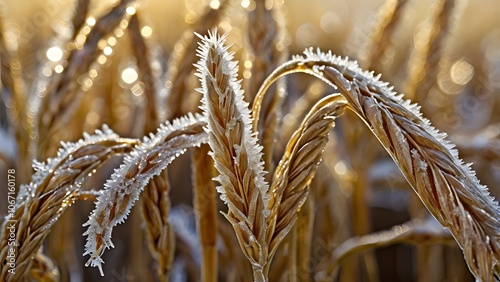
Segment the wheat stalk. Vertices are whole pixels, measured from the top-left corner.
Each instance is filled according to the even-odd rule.
[[[96,131],[96,135],[85,134],[83,139],[75,143],[62,143],[63,148],[59,151],[57,157],[49,160],[45,163],[35,163],[34,167],[37,172],[33,175],[31,184],[22,186],[17,196],[14,217],[6,216],[2,225],[0,247],[0,260],[5,261],[9,247],[9,235],[8,224],[16,224],[16,272],[12,275],[8,273],[8,267],[3,267],[0,276],[1,281],[17,281],[30,266],[33,257],[49,233],[52,226],[66,209],[79,197],[82,182],[98,167],[112,155],[125,153],[131,151],[132,146],[137,144],[137,140],[120,138],[105,126],[103,131]]]
[[[273,1],[263,0],[255,1],[255,8],[248,12],[248,39],[249,59],[246,61],[251,62],[251,68],[247,70],[251,76],[243,81],[243,86],[247,98],[251,101],[257,92],[258,88],[269,74],[278,66],[284,62],[287,56],[286,47],[284,40],[286,33],[284,26],[284,20],[282,8],[279,4]],[[279,82],[277,87],[270,90],[278,92],[270,98],[264,101],[262,106],[263,112],[263,120],[258,128],[260,142],[263,147],[264,161],[264,169],[269,172],[274,170],[273,152],[276,139],[277,129],[280,123],[282,99],[284,95],[286,81]]]
[[[252,265],[255,281],[267,281],[264,271],[267,261],[268,254],[266,240],[266,218],[269,212],[266,208],[268,184],[264,179],[264,174],[261,147],[257,143],[257,138],[251,130],[250,112],[247,104],[243,99],[243,93],[236,78],[237,70],[237,64],[232,61],[233,55],[227,51],[228,47],[224,45],[226,36],[219,36],[215,31],[204,38],[198,35],[202,40],[198,53],[200,60],[196,65],[202,86],[200,90],[203,96],[202,101],[202,107],[204,114],[208,119],[208,125],[206,130],[209,135],[210,154],[214,160],[215,167],[221,174],[215,179],[222,185],[216,188],[221,195],[221,199],[228,205],[228,212],[224,214],[228,221],[232,224],[243,252]]]
[[[160,126],[156,135],[151,134],[149,138],[145,137],[143,142],[138,146],[127,156],[122,164],[105,184],[105,189],[96,204],[96,208],[92,212],[88,221],[84,226],[88,226],[87,231],[83,234],[88,236],[84,255],[91,255],[85,266],[97,266],[103,276],[102,265],[103,261],[101,257],[106,248],[114,247],[111,241],[111,234],[114,227],[125,220],[135,202],[144,188],[152,178],[158,175],[177,157],[185,152],[187,148],[194,147],[206,142],[206,134],[202,128],[206,124],[203,118],[198,116],[189,115],[175,120],[171,123],[167,122]]]
[[[338,89],[348,100],[349,106],[368,126],[398,165],[408,181],[427,208],[444,227],[448,228],[462,249],[471,272],[479,279],[490,282],[493,278],[493,273],[500,260],[500,208],[485,186],[481,185],[469,165],[463,164],[452,144],[445,140],[445,136],[430,125],[429,121],[421,117],[418,107],[402,99],[401,95],[396,95],[387,84],[379,81],[379,77],[374,77],[372,73],[361,71],[356,63],[328,54],[306,50],[304,57],[298,56],[275,71],[266,81],[257,95],[256,100],[261,99],[268,85],[284,74],[300,71],[316,76]]]
[[[1,79],[0,83],[1,89],[1,94],[0,102],[2,106],[0,117],[0,127],[7,132],[12,128],[17,144],[17,149],[18,159],[23,160],[30,160],[33,153],[30,147],[30,137],[32,133],[32,128],[31,124],[32,120],[31,116],[25,114],[26,110],[26,91],[24,82],[22,79],[22,70],[21,65],[16,53],[17,49],[9,45],[5,37],[3,17],[0,16],[0,68]],[[30,162],[19,162],[18,168],[19,174],[19,180],[24,181],[29,181],[30,171]],[[14,152],[6,152],[7,156]],[[14,72],[13,67],[17,68]],[[6,160],[6,164],[10,163]],[[12,106],[7,106],[8,103]]]
[[[213,167],[213,161],[208,154],[210,147],[207,145],[203,145],[199,148],[195,148],[192,155],[193,181],[193,203],[199,239],[201,244],[202,260],[202,264],[201,277],[203,281],[217,281],[218,267],[217,242],[217,229],[218,223],[217,218],[216,193],[215,184],[212,179],[215,175]]]

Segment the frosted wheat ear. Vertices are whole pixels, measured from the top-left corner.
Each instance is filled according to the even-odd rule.
[[[140,194],[151,178],[158,175],[177,157],[183,153],[190,147],[194,147],[206,142],[206,134],[203,130],[203,126],[207,124],[200,115],[190,115],[175,120],[171,123],[167,122],[160,126],[156,135],[151,134],[149,138],[145,137],[142,143],[135,148],[130,154],[126,156],[122,164],[105,184],[105,189],[99,197],[94,210],[85,224],[88,228],[84,235],[88,236],[84,255],[90,255],[90,258],[86,264],[99,268],[101,275],[104,275],[102,268],[103,261],[101,256],[105,249],[112,247],[111,236],[113,227],[123,222],[129,214],[132,207],[137,200]]]
[[[439,132],[420,114],[418,106],[402,99],[402,95],[397,95],[388,84],[381,81],[370,72],[361,71],[356,62],[319,51],[315,51],[311,48],[305,51],[304,56],[297,56],[277,69],[267,78],[256,97],[253,110],[255,127],[259,119],[260,103],[268,87],[279,77],[294,72],[304,72],[317,77],[339,90],[348,101],[348,107],[358,115],[367,125],[397,164],[409,183],[427,208],[440,223],[444,227],[448,228],[463,251],[469,268],[476,278],[485,281],[493,281],[494,274],[500,263],[500,208],[497,201],[491,196],[487,188],[479,183],[474,171],[460,159],[454,145],[445,139],[445,134]]]
[[[230,46],[224,46],[226,36],[219,36],[216,30],[205,37],[198,35],[202,40],[197,51],[200,59],[196,66],[202,87],[199,91],[203,95],[201,108],[208,120],[205,129],[209,136],[210,154],[214,160],[215,166],[220,174],[216,179],[221,185],[216,190],[221,194],[221,198],[228,206],[228,212],[225,216],[233,226],[243,252],[252,265],[256,281],[264,281],[264,268],[267,263],[268,253],[266,239],[266,219],[269,214],[267,207],[267,198],[268,184],[264,179],[264,174],[262,158],[262,147],[258,145],[256,135],[251,128],[252,122],[248,105],[243,99],[243,93],[239,82],[236,77],[238,68],[236,62],[232,61],[233,55],[227,51]]]

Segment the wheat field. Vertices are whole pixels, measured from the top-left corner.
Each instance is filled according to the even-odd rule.
[[[87,0],[9,1],[0,2],[0,52],[1,74],[0,125],[0,258],[2,262],[0,281],[459,281],[500,281],[500,124],[500,21],[495,13],[500,5],[484,0],[410,1],[406,0],[354,1],[214,0],[158,1],[134,0],[104,1]]]

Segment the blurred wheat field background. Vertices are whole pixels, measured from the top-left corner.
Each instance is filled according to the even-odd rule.
[[[500,33],[499,4],[490,0],[291,1],[276,0],[98,1],[80,0],[16,1],[0,1],[1,14],[0,195],[2,281],[475,281],[499,281],[500,264],[500,193]],[[405,99],[418,103],[423,116],[442,132],[447,132],[446,141]],[[460,160],[447,140],[456,145]]]

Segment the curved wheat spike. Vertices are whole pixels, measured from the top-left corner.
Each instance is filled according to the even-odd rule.
[[[201,244],[202,260],[201,280],[207,282],[211,281],[216,282],[218,277],[217,231],[218,221],[217,203],[215,183],[212,179],[215,175],[213,161],[209,155],[210,146],[206,145],[200,146],[202,147],[193,149],[192,162],[193,171],[192,175],[193,185],[193,203],[199,239]]]
[[[256,135],[251,129],[251,120],[248,105],[243,99],[243,92],[236,78],[237,72],[237,63],[232,61],[233,55],[226,50],[230,47],[224,45],[226,36],[218,36],[216,31],[205,37],[198,35],[202,40],[198,53],[200,60],[196,65],[202,86],[200,90],[203,96],[201,108],[208,119],[206,130],[209,135],[210,154],[214,160],[215,167],[220,174],[216,179],[221,185],[217,189],[221,198],[228,206],[228,213],[224,215],[233,226],[242,250],[253,267],[255,281],[268,281],[263,269],[268,262],[268,253],[266,239],[266,219],[269,213],[267,209],[267,197],[268,185],[264,178],[264,173],[262,158],[262,147],[258,145]]]
[[[314,105],[304,119],[300,127],[295,131],[287,145],[285,153],[274,173],[272,183],[269,192],[269,208],[271,213],[268,219],[268,238],[270,257],[271,259],[280,243],[295,223],[297,219],[297,214],[306,199],[309,192],[309,186],[314,176],[317,166],[321,160],[324,147],[328,140],[328,134],[334,124],[334,119],[341,114],[346,104],[345,98],[339,94],[332,94],[322,99]]]
[[[282,9],[282,4],[267,0],[259,0],[255,2],[255,8],[248,12],[248,20],[247,27],[249,56],[248,60],[251,64],[250,72],[251,76],[243,81],[243,87],[248,100],[252,101],[260,86],[267,76],[277,67],[286,61],[287,53],[285,40],[286,34],[284,26],[285,22]],[[264,169],[267,171],[274,171],[275,165],[273,159],[273,154],[277,133],[277,129],[281,120],[281,107],[285,89],[286,83],[283,78],[274,89],[269,90],[277,93],[263,102],[263,119],[258,129],[260,142],[263,147],[264,161]],[[271,181],[267,177],[266,181]]]
[[[9,247],[9,232],[7,228],[13,224],[16,226],[16,270],[14,276],[8,273],[8,267],[3,267],[0,274],[0,281],[18,281],[30,267],[33,256],[38,250],[49,233],[52,226],[66,209],[80,196],[80,189],[83,181],[98,167],[111,156],[129,152],[139,141],[132,139],[124,139],[120,138],[105,126],[103,131],[96,131],[96,135],[85,134],[83,139],[75,143],[62,143],[63,148],[59,150],[57,157],[53,159],[48,159],[47,163],[35,163],[34,167],[37,172],[32,176],[32,182],[28,185],[21,186],[16,201],[16,205],[13,217],[6,216],[2,225],[0,245],[0,260],[5,262]]]
[[[280,76],[292,72],[303,72],[316,76],[339,90],[348,100],[349,106],[368,126],[398,165],[408,181],[427,208],[444,227],[448,228],[462,249],[469,268],[475,277],[484,281],[492,281],[494,269],[500,264],[500,209],[498,203],[489,193],[487,187],[481,185],[469,165],[464,164],[458,157],[458,153],[450,142],[444,139],[446,135],[434,128],[427,119],[423,118],[417,106],[397,95],[387,83],[382,82],[371,73],[362,71],[355,62],[310,49],[305,51],[305,56],[297,56],[271,74],[261,88],[255,100],[261,100],[268,86]],[[254,126],[258,116],[258,103],[254,103]]]
[[[185,95],[189,94],[190,90],[186,88],[186,83],[193,70],[192,66],[197,60],[196,51],[198,44],[194,36],[195,33],[203,33],[212,28],[218,25],[221,19],[230,5],[230,0],[221,0],[217,9],[214,9],[207,5],[204,12],[196,21],[192,29],[185,31],[180,40],[175,45],[173,54],[168,64],[167,83],[171,85],[168,89],[166,105],[166,119],[170,119],[175,118],[181,115],[183,111],[182,107]]]
[[[105,184],[105,189],[99,197],[95,208],[84,226],[88,226],[87,231],[83,234],[88,236],[84,255],[91,255],[85,266],[97,266],[103,276],[102,265],[103,261],[101,257],[106,248],[114,247],[111,241],[111,234],[114,227],[125,220],[135,202],[144,188],[152,178],[158,175],[177,157],[183,153],[190,147],[194,147],[206,142],[207,136],[203,129],[206,124],[204,117],[189,115],[175,120],[171,123],[168,122],[160,126],[156,135],[151,134],[149,139],[145,137],[143,142],[125,157],[124,161]]]
[[[44,94],[41,103],[37,108],[45,110],[37,113],[38,139],[39,148],[37,148],[37,156],[42,156],[45,152],[44,148],[50,144],[51,134],[57,131],[71,113],[71,109],[78,103],[81,97],[77,95],[76,89],[78,88],[77,79],[80,75],[86,73],[99,54],[98,42],[106,35],[118,27],[123,18],[127,15],[126,10],[136,0],[122,0],[119,4],[113,8],[105,15],[99,18],[88,35],[84,44],[81,48],[75,48],[69,55],[67,66],[61,73],[53,77]]]

